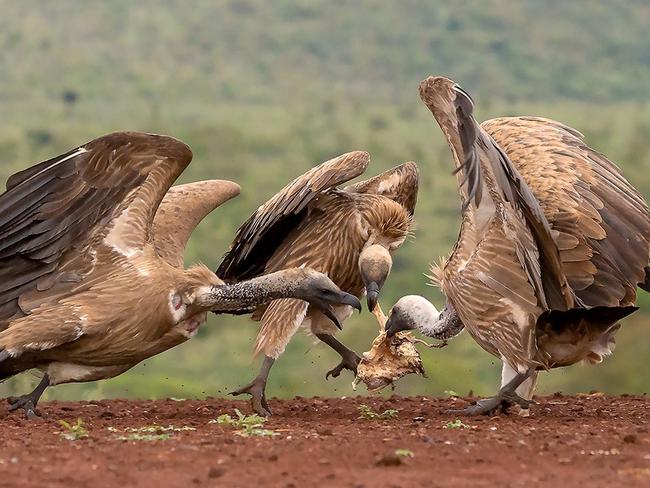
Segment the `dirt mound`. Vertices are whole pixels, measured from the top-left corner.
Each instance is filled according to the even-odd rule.
[[[447,409],[464,405],[464,399],[410,398],[313,398],[271,402],[275,416],[263,425],[251,418],[240,420],[233,410],[249,413],[247,402],[216,399],[201,401],[135,401],[55,402],[42,404],[43,421],[27,422],[18,414],[0,413],[0,487],[133,487],[247,486],[294,487],[342,487],[529,486],[650,486],[650,399],[644,396],[609,397],[598,394],[573,397],[558,395],[538,399],[532,417],[461,418],[445,413]],[[70,429],[59,424],[61,419],[70,424]]]

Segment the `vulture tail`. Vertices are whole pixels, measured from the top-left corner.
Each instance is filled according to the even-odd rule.
[[[606,328],[638,310],[637,306],[617,306],[613,307],[603,306],[588,308],[575,308],[565,311],[554,310],[545,312],[539,317],[538,322],[543,321],[547,322],[558,328],[570,327],[579,323],[581,319],[585,321],[593,326]]]

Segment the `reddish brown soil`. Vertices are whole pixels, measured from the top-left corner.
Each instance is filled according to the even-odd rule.
[[[298,399],[272,402],[275,415],[265,426],[281,434],[274,438],[240,437],[229,427],[208,423],[213,419],[236,408],[249,412],[247,403],[217,399],[202,401],[151,401],[51,402],[42,405],[43,420],[27,421],[17,414],[0,413],[0,487],[128,487],[205,486],[354,487],[467,486],[478,487],[587,486],[650,486],[650,398],[643,396],[608,397],[597,395],[570,397],[558,395],[539,399],[530,418],[511,416],[463,419],[469,428],[444,428],[455,416],[444,413],[448,408],[465,404],[464,400],[421,398]],[[111,429],[156,425],[196,428],[175,434],[166,441],[120,441]],[[89,439],[72,441],[61,438],[58,420],[74,421],[82,417],[90,435]],[[364,403],[379,411],[399,409],[399,418],[385,421],[359,420],[357,407]],[[401,464],[394,466],[396,449],[409,449],[415,456],[411,458],[400,458]]]

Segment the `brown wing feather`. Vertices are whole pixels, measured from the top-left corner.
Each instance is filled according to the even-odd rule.
[[[183,256],[187,243],[192,233],[205,217],[222,204],[240,194],[240,186],[234,182],[223,180],[208,180],[171,187],[166,194],[155,215],[153,231],[155,247],[159,256],[171,265],[178,268],[182,268],[184,263]]]
[[[542,206],[551,225],[569,283],[583,303],[588,306],[612,306],[633,304],[636,297],[636,286],[646,280],[645,269],[648,264],[650,233],[650,215],[644,199],[628,182],[617,167],[604,156],[586,146],[580,133],[556,121],[531,117],[509,117],[486,121],[481,125],[503,149],[526,181]]]
[[[237,281],[250,278],[260,274],[264,271],[267,262],[289,233],[301,223],[307,214],[309,204],[327,191],[362,174],[369,163],[368,152],[356,151],[345,154],[321,164],[292,181],[263,205],[240,227],[228,253],[217,270],[217,275],[226,281]]]
[[[564,275],[558,249],[552,236],[550,226],[539,203],[522,177],[498,144],[478,125],[473,115],[474,106],[471,97],[451,80],[442,77],[425,79],[420,85],[421,97],[430,109],[447,137],[457,160],[456,172],[464,174],[461,185],[465,194],[464,211],[470,206],[477,218],[489,222],[492,214],[488,211],[495,205],[494,212],[501,208],[501,201],[509,203],[516,214],[506,215],[508,209],[503,206],[503,219],[512,232],[512,244],[518,246],[518,257],[531,283],[535,288],[540,302],[551,309],[565,310],[573,306],[573,298]],[[483,217],[482,203],[486,190],[494,204],[484,205],[489,213]],[[489,166],[489,175],[482,174]],[[529,233],[534,237],[534,243],[530,238]]]
[[[79,282],[82,275],[92,269],[93,249],[110,231],[122,243],[129,246],[142,246],[148,240],[151,223],[158,205],[173,182],[191,161],[191,152],[186,145],[170,137],[145,134],[124,132],[111,134],[94,140],[59,157],[47,161],[15,175],[9,179],[6,192],[0,196],[0,330],[8,318],[25,313],[19,306],[19,298],[27,293],[46,290],[57,282]],[[117,230],[113,228],[118,219],[128,209]]]
[[[395,201],[407,209],[411,216],[414,214],[418,192],[420,175],[418,166],[413,162],[407,162],[390,169],[372,178],[345,187],[344,191],[355,193],[366,194],[370,193],[384,196]]]
[[[516,251],[509,241],[503,238],[500,221],[494,219],[466,265],[449,279],[443,281],[443,291],[453,303],[462,322],[466,325],[469,332],[484,349],[498,357],[506,357],[514,365],[527,369],[535,360],[537,353],[535,342],[535,321],[541,310],[538,303],[538,297],[519,261]],[[451,256],[452,264],[456,267],[456,256]]]

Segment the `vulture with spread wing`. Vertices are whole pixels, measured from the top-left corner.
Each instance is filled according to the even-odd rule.
[[[473,100],[450,79],[429,77],[420,84],[421,97],[441,127],[454,155],[463,208],[460,235],[451,256],[434,270],[435,278],[461,321],[478,344],[503,361],[502,387],[498,395],[467,409],[468,414],[489,413],[511,402],[527,408],[539,371],[583,361],[598,363],[614,349],[614,335],[621,326],[618,321],[636,310],[637,285],[649,289],[650,216],[646,202],[612,162],[586,145],[580,132],[552,120],[530,117],[513,117],[490,120],[479,125],[473,117]],[[401,299],[393,308],[387,326],[391,334],[402,329],[443,330],[434,307],[419,296]],[[459,324],[447,317],[447,323]]]
[[[322,307],[350,301],[350,296],[340,291],[326,276],[308,269],[294,269],[233,285],[225,284],[203,265],[184,270],[178,257],[198,217],[212,205],[226,200],[239,193],[236,184],[222,181],[222,193],[209,202],[194,202],[201,209],[196,213],[179,215],[175,225],[161,217],[157,243],[154,234],[154,217],[170,187],[191,161],[192,153],[186,145],[170,137],[125,131],[104,136],[10,177],[6,192],[0,195],[0,380],[36,367],[46,374],[33,393],[11,400],[11,409],[23,408],[29,417],[34,416],[36,403],[47,386],[70,382],[90,381],[115,376],[150,355],[163,351],[171,332],[191,333],[209,310],[221,313],[244,313],[262,303],[278,298],[297,297]],[[161,212],[176,212],[174,190]]]
[[[339,189],[340,185],[362,174],[369,163],[369,153],[358,151],[345,154],[321,164],[294,180],[257,210],[239,230],[230,250],[216,274],[227,283],[293,267],[309,267],[326,274],[343,290],[360,298],[366,291],[369,309],[374,309],[380,291],[391,270],[392,262],[391,254],[402,245],[409,233],[417,198],[419,175],[417,166],[410,161],[370,179]],[[334,337],[336,330],[327,315],[302,300],[278,300],[256,309],[253,318],[262,322],[256,345],[256,353],[263,353],[265,357],[260,373],[254,381],[233,394],[251,394],[253,410],[263,415],[271,414],[265,395],[267,377],[274,362],[283,352],[292,335],[304,324],[320,339],[340,354],[341,363],[325,375],[337,377],[344,368],[356,372],[359,357]],[[353,312],[350,306],[336,307],[334,321],[343,322]]]

